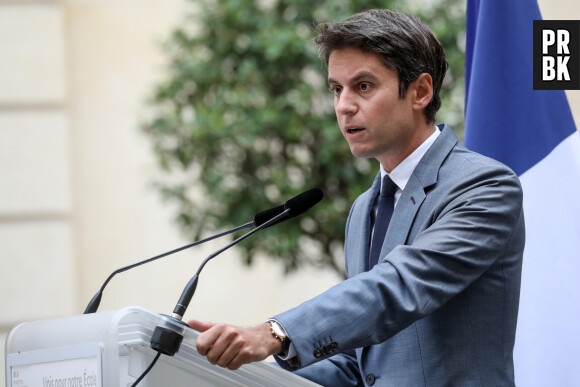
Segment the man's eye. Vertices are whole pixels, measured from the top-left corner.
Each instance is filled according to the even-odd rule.
[[[370,89],[370,85],[367,83],[361,83],[360,85],[360,89],[364,91],[366,91]]]
[[[341,93],[342,92],[342,88],[335,86],[331,87],[330,86],[330,90],[333,94],[337,95]]]

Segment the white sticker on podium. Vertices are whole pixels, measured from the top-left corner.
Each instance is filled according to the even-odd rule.
[[[90,357],[22,365],[13,365],[10,370],[11,374],[12,387],[101,387],[101,382],[98,370],[98,356]]]

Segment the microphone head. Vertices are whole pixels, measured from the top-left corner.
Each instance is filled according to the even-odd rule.
[[[254,226],[258,227],[259,226],[280,214],[285,210],[284,205],[281,205],[265,210],[255,214],[253,220]],[[283,217],[275,223],[278,223],[287,217]]]
[[[284,205],[280,205],[260,212],[255,214],[253,221],[256,227],[260,226],[285,211],[289,209],[289,213],[266,227],[269,227],[287,220],[300,215],[305,212],[319,202],[323,196],[323,191],[317,188],[313,188],[298,195],[288,200]]]
[[[305,212],[322,200],[323,196],[323,191],[318,188],[313,188],[298,195],[288,200],[284,205],[284,209],[290,209],[288,216],[290,218],[298,216]]]

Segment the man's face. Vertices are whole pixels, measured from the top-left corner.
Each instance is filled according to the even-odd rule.
[[[405,99],[399,99],[398,77],[397,72],[386,67],[376,54],[365,52],[356,48],[347,48],[332,51],[329,58],[329,85],[334,94],[334,105],[338,123],[342,132],[348,143],[354,156],[368,158],[377,158],[389,172],[412,150],[416,116],[408,92]]]

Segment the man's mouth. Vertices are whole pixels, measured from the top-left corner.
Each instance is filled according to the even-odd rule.
[[[351,134],[364,130],[364,128],[356,127],[350,127],[352,128],[347,128],[347,133]]]

